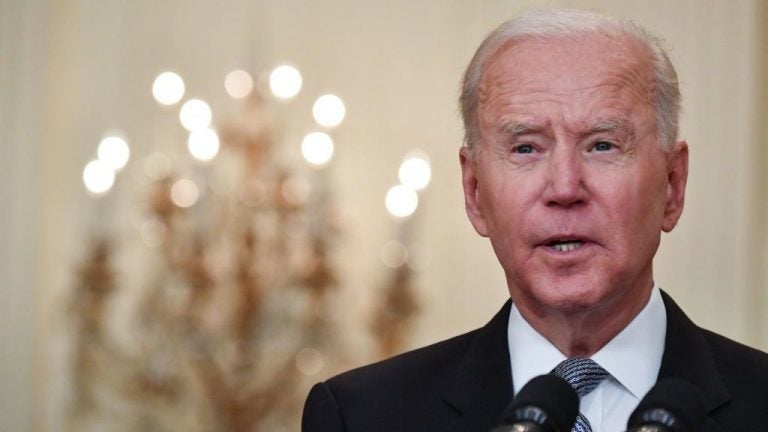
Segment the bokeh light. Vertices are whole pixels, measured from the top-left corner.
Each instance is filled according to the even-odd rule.
[[[400,241],[391,240],[384,244],[381,249],[380,252],[381,259],[385,266],[392,268],[398,268],[405,264],[408,258],[408,250]]]
[[[181,108],[179,118],[184,128],[190,131],[205,128],[210,126],[212,117],[212,113],[209,105],[205,102],[199,99],[191,99],[184,103]]]
[[[388,211],[392,216],[403,218],[407,217],[414,213],[418,205],[418,196],[412,188],[404,185],[396,185],[389,189],[385,198],[385,204]]]
[[[401,183],[415,190],[422,190],[429,184],[431,177],[431,168],[427,157],[420,153],[415,153],[405,158],[398,171],[398,177]]]
[[[171,186],[171,198],[174,204],[179,207],[186,208],[195,204],[199,197],[200,192],[198,187],[192,180],[186,179],[179,179]]]
[[[301,146],[301,151],[303,156],[307,162],[315,166],[321,167],[327,164],[332,158],[334,151],[334,145],[330,136],[322,132],[313,132],[306,135],[302,141]]]
[[[160,247],[165,241],[167,237],[167,228],[163,223],[154,219],[143,222],[140,228],[140,236],[143,242],[147,247],[154,248]]]
[[[331,94],[327,94],[319,97],[315,102],[312,109],[312,113],[315,120],[318,124],[324,127],[330,128],[338,126],[344,119],[346,111],[343,101],[338,96]]]
[[[126,165],[130,157],[130,150],[126,140],[118,136],[106,136],[100,143],[97,151],[98,159],[110,166],[114,170],[120,170]]]
[[[173,105],[179,102],[183,97],[185,90],[185,86],[182,78],[176,73],[168,71],[158,75],[153,82],[152,91],[154,97],[157,102],[163,105]]]
[[[295,360],[297,369],[303,374],[307,376],[315,375],[321,371],[324,366],[324,359],[322,354],[314,348],[302,348],[298,353]]]
[[[308,199],[311,193],[311,185],[306,179],[299,177],[293,176],[282,183],[280,189],[281,196],[289,205],[300,205],[305,203]]]
[[[282,65],[277,67],[270,73],[269,80],[269,84],[270,90],[275,97],[282,99],[289,99],[297,95],[301,89],[302,85],[302,79],[301,75],[297,69],[288,65]]]
[[[225,77],[225,90],[232,98],[241,99],[247,97],[251,92],[253,88],[253,80],[250,74],[243,70],[233,70]]]
[[[105,193],[111,189],[115,180],[115,173],[111,167],[106,162],[99,160],[92,160],[84,168],[82,177],[85,186],[88,191],[94,194],[101,194]]]
[[[210,128],[203,128],[201,129],[193,130],[188,137],[188,149],[191,155],[198,160],[203,161],[209,161],[214,158],[218,154],[220,146],[219,138],[216,132]]]

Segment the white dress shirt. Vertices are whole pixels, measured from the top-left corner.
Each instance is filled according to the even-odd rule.
[[[663,354],[666,331],[666,312],[658,287],[654,286],[648,303],[633,321],[591,358],[609,372],[610,376],[580,401],[580,412],[588,418],[594,432],[616,432],[625,431],[628,418],[640,401],[656,382]],[[546,374],[567,357],[551,343],[534,329],[522,316],[513,302],[508,325],[508,336],[512,375],[515,394],[531,379],[539,375]]]

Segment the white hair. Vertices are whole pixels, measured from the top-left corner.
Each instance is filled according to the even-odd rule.
[[[654,97],[658,140],[665,150],[671,149],[673,144],[677,140],[681,100],[677,75],[660,38],[632,22],[618,19],[604,15],[585,11],[544,9],[529,11],[501,24],[484,39],[469,64],[463,78],[461,93],[459,100],[465,129],[465,145],[471,149],[479,139],[478,111],[478,89],[489,59],[503,46],[511,42],[527,39],[547,40],[598,35],[613,37],[629,36],[643,44],[650,53],[653,78],[655,82]]]

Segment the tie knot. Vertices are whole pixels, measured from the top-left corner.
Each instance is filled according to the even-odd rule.
[[[551,373],[567,381],[574,389],[580,397],[589,393],[597,387],[609,374],[599,364],[592,360],[587,358],[576,357],[565,360],[556,366]]]

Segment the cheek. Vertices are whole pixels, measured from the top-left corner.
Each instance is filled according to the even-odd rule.
[[[484,179],[484,187],[480,187],[480,199],[486,215],[490,222],[492,231],[501,235],[513,236],[525,230],[525,214],[533,205],[530,199],[532,193],[530,189],[532,182],[528,179],[517,178],[513,175],[498,175]]]
[[[659,242],[664,214],[665,192],[665,183],[659,180],[659,176],[645,176],[638,174],[622,179],[612,179],[610,192],[603,197],[606,201],[606,205],[610,207],[611,219],[615,220],[620,231],[613,233],[627,254],[647,255],[651,249],[654,253]]]
[[[499,260],[507,263],[524,261],[530,253],[527,240],[530,233],[537,231],[536,225],[540,219],[535,217],[536,199],[536,192],[533,187],[535,180],[527,178],[517,178],[513,175],[508,175],[485,180],[494,187],[481,189],[481,200],[485,215],[489,238]]]

